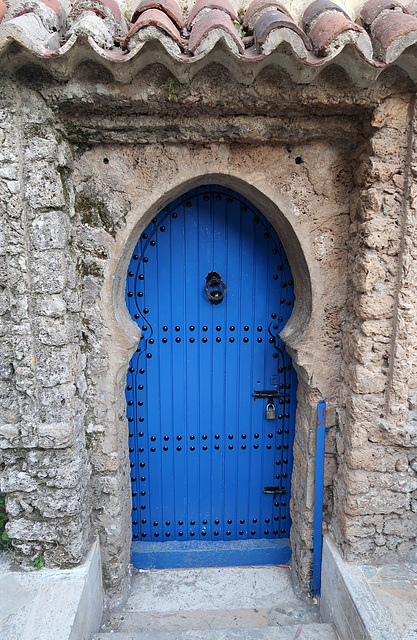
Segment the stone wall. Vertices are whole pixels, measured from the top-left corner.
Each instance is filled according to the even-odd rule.
[[[389,552],[404,556],[413,549],[417,457],[415,440],[416,376],[415,262],[416,258],[414,103],[408,80],[400,71],[387,71],[370,90],[354,88],[340,71],[327,69],[311,86],[295,86],[283,72],[266,68],[250,86],[241,85],[222,67],[212,64],[169,97],[166,86],[171,74],[157,64],[142,72],[131,84],[115,84],[107,70],[83,63],[70,81],[60,83],[34,67],[25,67],[14,80],[2,79],[0,98],[0,202],[4,234],[1,238],[1,288],[2,338],[0,450],[1,491],[7,492],[8,531],[17,552],[25,558],[44,553],[48,564],[65,565],[80,561],[92,535],[100,535],[104,579],[109,596],[116,597],[124,590],[130,553],[131,524],[129,467],[124,392],[126,369],[140,336],[124,306],[124,285],[127,265],[137,239],[155,213],[186,190],[200,184],[218,182],[241,192],[268,216],[283,241],[295,279],[296,307],[284,335],[299,377],[292,491],[292,549],[301,582],[308,586],[312,549],[316,406],[321,397],[327,397],[329,431],[326,444],[325,521],[349,559],[380,559]]]
[[[389,96],[375,108],[372,119],[373,135],[357,155],[355,177],[357,187],[351,199],[351,224],[349,232],[350,265],[349,318],[344,327],[343,376],[339,414],[340,426],[337,443],[339,469],[335,484],[336,519],[333,528],[348,560],[370,558],[382,562],[398,553],[404,557],[415,548],[415,533],[417,521],[414,498],[417,485],[415,462],[417,435],[409,410],[409,401],[416,384],[415,361],[416,338],[415,327],[416,292],[415,283],[415,207],[413,177],[414,135],[414,97]]]
[[[90,473],[85,451],[84,419],[85,405],[82,397],[87,387],[83,373],[84,361],[80,341],[80,284],[71,220],[74,214],[70,184],[67,178],[73,161],[70,149],[55,129],[53,115],[38,95],[1,78],[0,101],[0,150],[1,278],[1,400],[0,439],[1,491],[7,493],[8,529],[15,550],[30,558],[42,553],[48,563],[63,565],[80,562],[87,548],[90,505],[86,490]]]

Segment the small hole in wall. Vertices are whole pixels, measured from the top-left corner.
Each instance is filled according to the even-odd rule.
[[[303,159],[299,156],[298,155],[295,159],[295,163],[298,164],[299,164],[303,163]]]
[[[109,165],[109,160],[106,156],[104,159],[103,157],[103,163],[107,165],[108,163]]]

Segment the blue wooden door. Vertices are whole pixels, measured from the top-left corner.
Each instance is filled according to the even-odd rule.
[[[266,219],[250,202],[230,189],[215,185],[199,187],[185,194],[160,212],[143,232],[132,255],[127,276],[126,303],[143,336],[129,366],[126,389],[132,496],[133,547],[132,560],[138,566],[163,566],[282,562],[289,559],[289,506],[296,399],[296,377],[291,361],[278,335],[291,315],[294,300],[293,283],[288,261],[277,234]],[[191,554],[184,559],[182,549]]]

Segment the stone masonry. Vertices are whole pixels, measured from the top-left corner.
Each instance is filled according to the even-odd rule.
[[[124,306],[126,268],[137,239],[156,212],[179,195],[200,184],[216,183],[229,186],[248,198],[269,218],[282,240],[294,274],[296,306],[283,335],[299,377],[291,504],[293,560],[304,588],[308,588],[312,558],[316,409],[318,400],[327,398],[329,431],[326,437],[324,522],[346,559],[379,563],[416,553],[417,505],[417,235],[417,119],[414,83],[401,67],[389,67],[366,85],[331,64],[303,83],[272,62],[248,80],[225,66],[222,52],[194,74],[178,81],[158,56],[130,77],[114,77],[112,63],[86,59],[86,40],[81,38],[77,55],[66,69],[22,55],[20,46],[7,58],[0,76],[0,338],[0,492],[7,494],[8,530],[17,557],[25,564],[41,553],[50,567],[77,565],[98,535],[101,545],[105,586],[109,598],[118,599],[126,588],[130,554],[131,514],[127,424],[125,414],[126,369],[141,336]]]

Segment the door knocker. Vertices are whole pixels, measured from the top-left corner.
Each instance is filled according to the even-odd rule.
[[[208,298],[211,303],[216,305],[220,303],[226,295],[227,289],[225,283],[221,279],[220,273],[214,271],[210,271],[206,277],[206,281],[205,292]]]

